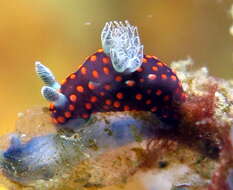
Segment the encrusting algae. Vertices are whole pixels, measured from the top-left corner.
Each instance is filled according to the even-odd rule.
[[[198,189],[203,190],[233,190],[233,81],[216,78],[208,75],[208,69],[204,67],[196,70],[192,70],[193,61],[188,59],[172,63],[170,72],[180,80],[185,93],[181,95],[183,101],[179,105],[179,113],[178,122],[173,126],[165,119],[161,119],[163,114],[155,115],[147,110],[113,110],[96,113],[91,115],[88,121],[79,120],[68,127],[58,126],[51,121],[49,108],[35,107],[19,114],[16,124],[16,133],[1,138],[1,145],[0,162],[1,170],[0,183],[9,189],[35,190],[52,189],[56,190],[65,189],[73,190],[78,189],[90,189],[125,183],[132,177],[140,179],[149,188],[164,190]],[[67,106],[67,100],[62,93],[55,90],[58,86],[52,74],[43,66],[43,72],[39,74],[49,87],[43,88],[42,93],[46,99],[55,102],[60,115],[60,106]],[[122,60],[118,61],[119,56],[116,52],[112,54],[116,69],[121,69]],[[138,48],[131,58],[137,60],[141,55],[141,45],[137,42]],[[131,68],[129,64],[126,69],[138,69],[138,63]],[[80,87],[76,89],[81,93],[84,89]],[[132,59],[127,59],[126,62],[131,63]],[[148,79],[155,80],[154,76]],[[88,110],[91,106],[85,105]],[[121,99],[122,95],[115,97]],[[50,107],[50,111],[56,109]]]

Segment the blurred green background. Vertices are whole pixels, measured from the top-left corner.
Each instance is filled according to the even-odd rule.
[[[17,113],[35,105],[47,105],[47,103],[40,95],[41,82],[36,76],[34,72],[34,61],[39,60],[53,70],[59,81],[72,72],[82,63],[85,57],[93,53],[96,49],[100,48],[100,33],[106,21],[117,20],[128,20],[133,24],[138,26],[142,42],[145,48],[145,53],[152,54],[169,63],[173,60],[185,59],[189,56],[193,58],[196,63],[195,67],[206,66],[210,69],[211,74],[219,77],[230,78],[232,75],[233,66],[232,61],[232,53],[233,47],[232,38],[229,34],[229,28],[232,22],[229,10],[232,0],[144,0],[139,1],[127,0],[42,0],[35,1],[27,0],[0,0],[0,90],[0,102],[1,108],[0,113],[1,117],[0,124],[1,127],[0,134],[6,133],[13,130]]]
[[[40,95],[41,82],[36,76],[34,72],[34,61],[39,60],[53,70],[59,81],[75,70],[83,61],[85,57],[93,53],[96,49],[100,48],[100,33],[106,21],[117,20],[128,20],[133,24],[138,26],[142,42],[144,45],[145,53],[155,55],[169,64],[173,60],[184,59],[188,57],[192,57],[196,63],[195,67],[204,66],[208,67],[212,75],[228,79],[232,77],[233,65],[233,48],[232,37],[229,33],[229,28],[232,23],[232,19],[229,13],[230,5],[233,0],[143,0],[139,1],[127,0],[42,0],[35,1],[27,0],[0,0],[0,90],[0,103],[1,107],[0,112],[1,117],[0,122],[0,134],[7,133],[13,131],[17,113],[35,105],[47,105],[47,102]],[[132,182],[127,185],[126,189],[141,189],[142,187],[136,182]]]

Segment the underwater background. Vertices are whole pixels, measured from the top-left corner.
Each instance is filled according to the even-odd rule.
[[[0,103],[1,107],[0,112],[1,117],[0,122],[0,136],[13,131],[18,112],[22,111],[35,105],[47,105],[47,102],[42,98],[40,93],[41,83],[34,72],[34,61],[39,60],[53,70],[59,82],[70,73],[76,70],[80,64],[82,64],[86,56],[90,55],[97,49],[101,47],[100,38],[100,34],[105,22],[113,20],[128,20],[134,25],[138,26],[141,39],[144,45],[146,54],[152,54],[157,56],[162,60],[168,63],[175,60],[184,59],[191,57],[195,62],[195,67],[204,66],[208,67],[211,75],[227,79],[232,78],[233,64],[233,45],[232,37],[229,33],[229,28],[232,23],[232,19],[229,12],[232,0],[148,0],[144,1],[122,0],[75,0],[63,1],[47,0],[31,1],[27,0],[17,1],[0,0],[0,63],[1,67],[0,72]],[[136,182],[130,182],[125,189],[144,189]]]

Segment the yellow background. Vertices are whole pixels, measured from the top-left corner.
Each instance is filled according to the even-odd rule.
[[[152,54],[169,63],[173,60],[185,59],[189,56],[193,58],[196,63],[196,67],[201,66],[207,66],[211,74],[219,77],[228,78],[233,76],[232,52],[233,48],[232,38],[229,34],[229,28],[232,22],[229,10],[232,0],[143,0],[139,1],[135,0],[39,0],[35,1],[29,0],[0,0],[0,103],[1,107],[0,112],[0,135],[13,131],[17,113],[35,105],[45,105],[48,103],[40,96],[40,89],[42,84],[36,76],[34,72],[34,61],[39,60],[53,70],[59,82],[67,75],[76,70],[78,66],[82,63],[85,57],[93,53],[96,49],[100,48],[100,33],[106,21],[117,20],[128,20],[133,24],[138,26],[145,53]]]

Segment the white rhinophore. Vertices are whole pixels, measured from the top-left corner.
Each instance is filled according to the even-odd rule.
[[[45,66],[38,61],[36,61],[35,64],[35,69],[37,74],[46,85],[47,86],[51,87],[57,90],[58,89],[60,89],[60,85],[56,80],[53,74],[50,69]]]
[[[53,102],[55,106],[59,106],[58,107],[65,105],[65,104],[67,101],[67,100],[66,96],[61,93],[57,91],[53,88],[48,86],[43,86],[41,90],[41,93],[44,98],[50,102]]]
[[[137,27],[130,25],[128,21],[123,22],[112,21],[114,22],[107,22],[104,27],[102,31],[101,37],[102,45],[103,48],[105,53],[110,56],[114,69],[118,72],[133,72],[135,71],[141,66],[143,57],[143,45],[141,45]]]
[[[50,69],[45,66],[38,61],[36,62],[35,63],[35,69],[37,74],[46,85],[47,86],[43,86],[41,90],[41,93],[44,98],[50,102],[53,102],[56,106],[60,106],[60,107],[64,106],[67,101],[67,100],[66,96],[61,93],[56,90],[58,90],[60,89],[60,85],[56,80],[53,74],[50,70]]]

